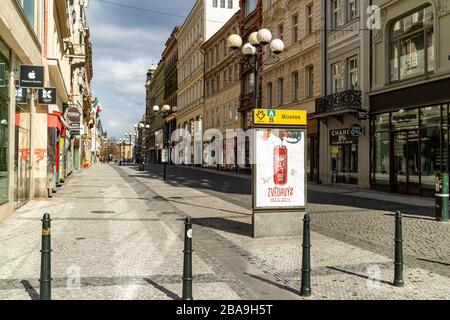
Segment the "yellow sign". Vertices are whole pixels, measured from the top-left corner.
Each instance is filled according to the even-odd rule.
[[[306,110],[290,110],[268,109],[255,109],[253,115],[254,125],[296,125],[307,126],[307,114]]]

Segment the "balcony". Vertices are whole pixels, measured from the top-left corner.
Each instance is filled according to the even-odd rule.
[[[355,112],[362,109],[362,92],[358,90],[347,90],[339,93],[329,95],[316,99],[316,114],[335,113]]]

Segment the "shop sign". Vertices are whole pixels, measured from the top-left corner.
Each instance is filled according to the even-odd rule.
[[[20,85],[21,87],[32,88],[43,88],[44,86],[44,66],[22,65],[20,67]]]
[[[306,110],[287,110],[265,109],[254,109],[253,116],[253,123],[256,125],[295,125],[300,126],[307,125],[307,114]]]
[[[361,121],[366,120],[367,120],[367,112],[365,111],[358,111],[357,114],[357,119]]]
[[[56,104],[56,88],[43,88],[38,90],[38,103],[44,105],[49,105]]]
[[[164,163],[168,163],[169,161],[169,150],[167,149],[162,149],[162,162]]]
[[[357,138],[361,137],[363,134],[363,130],[361,126],[357,124],[354,124],[350,129],[350,133],[352,137]]]
[[[16,103],[19,104],[27,104],[27,90],[26,88],[16,87]]]
[[[282,129],[278,130],[268,129],[257,129],[256,134],[255,166],[256,166],[254,179],[255,193],[255,209],[304,209],[306,200],[305,163],[305,149],[306,131],[301,129]]]
[[[330,146],[344,145],[347,144],[355,144],[358,142],[358,138],[353,135],[352,136],[352,131],[351,127],[346,129],[338,129],[330,130]]]
[[[81,115],[77,107],[71,107],[67,109],[66,113],[66,117],[69,121],[69,122],[74,124],[78,124],[78,128],[79,127],[80,119],[81,119]]]
[[[6,74],[5,76],[6,69],[6,65],[4,63],[0,63],[0,87],[5,87],[6,85]]]

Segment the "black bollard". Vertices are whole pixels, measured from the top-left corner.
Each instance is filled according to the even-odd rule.
[[[40,300],[51,300],[51,250],[51,221],[50,216],[47,212],[43,217],[42,222],[42,239],[41,262],[40,287]]]
[[[184,255],[183,280],[182,300],[193,300],[192,293],[192,222],[191,217],[187,217],[185,221],[185,236]]]
[[[311,246],[310,241],[310,218],[309,214],[305,214],[304,218],[303,237],[303,243],[302,248],[303,246],[302,257],[302,268],[301,291],[301,296],[311,296],[311,278],[310,255],[310,250]]]
[[[395,252],[394,275],[394,286],[400,287],[404,287],[403,272],[403,250],[402,227],[402,215],[400,211],[397,211],[395,217]]]

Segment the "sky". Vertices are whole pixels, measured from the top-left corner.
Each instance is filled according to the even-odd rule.
[[[108,133],[108,138],[123,139],[125,132],[134,131],[133,125],[140,121],[145,111],[145,100],[146,96],[145,85],[147,71],[151,64],[157,64],[161,57],[165,43],[175,26],[181,25],[195,2],[195,0],[126,0],[90,0],[88,11],[88,19],[93,47],[93,60],[94,76],[92,86],[93,94],[98,97],[102,106],[101,120],[104,128]],[[133,7],[147,9],[151,11],[139,10],[114,4],[120,4]],[[150,10],[169,13],[169,15],[154,13]]]

